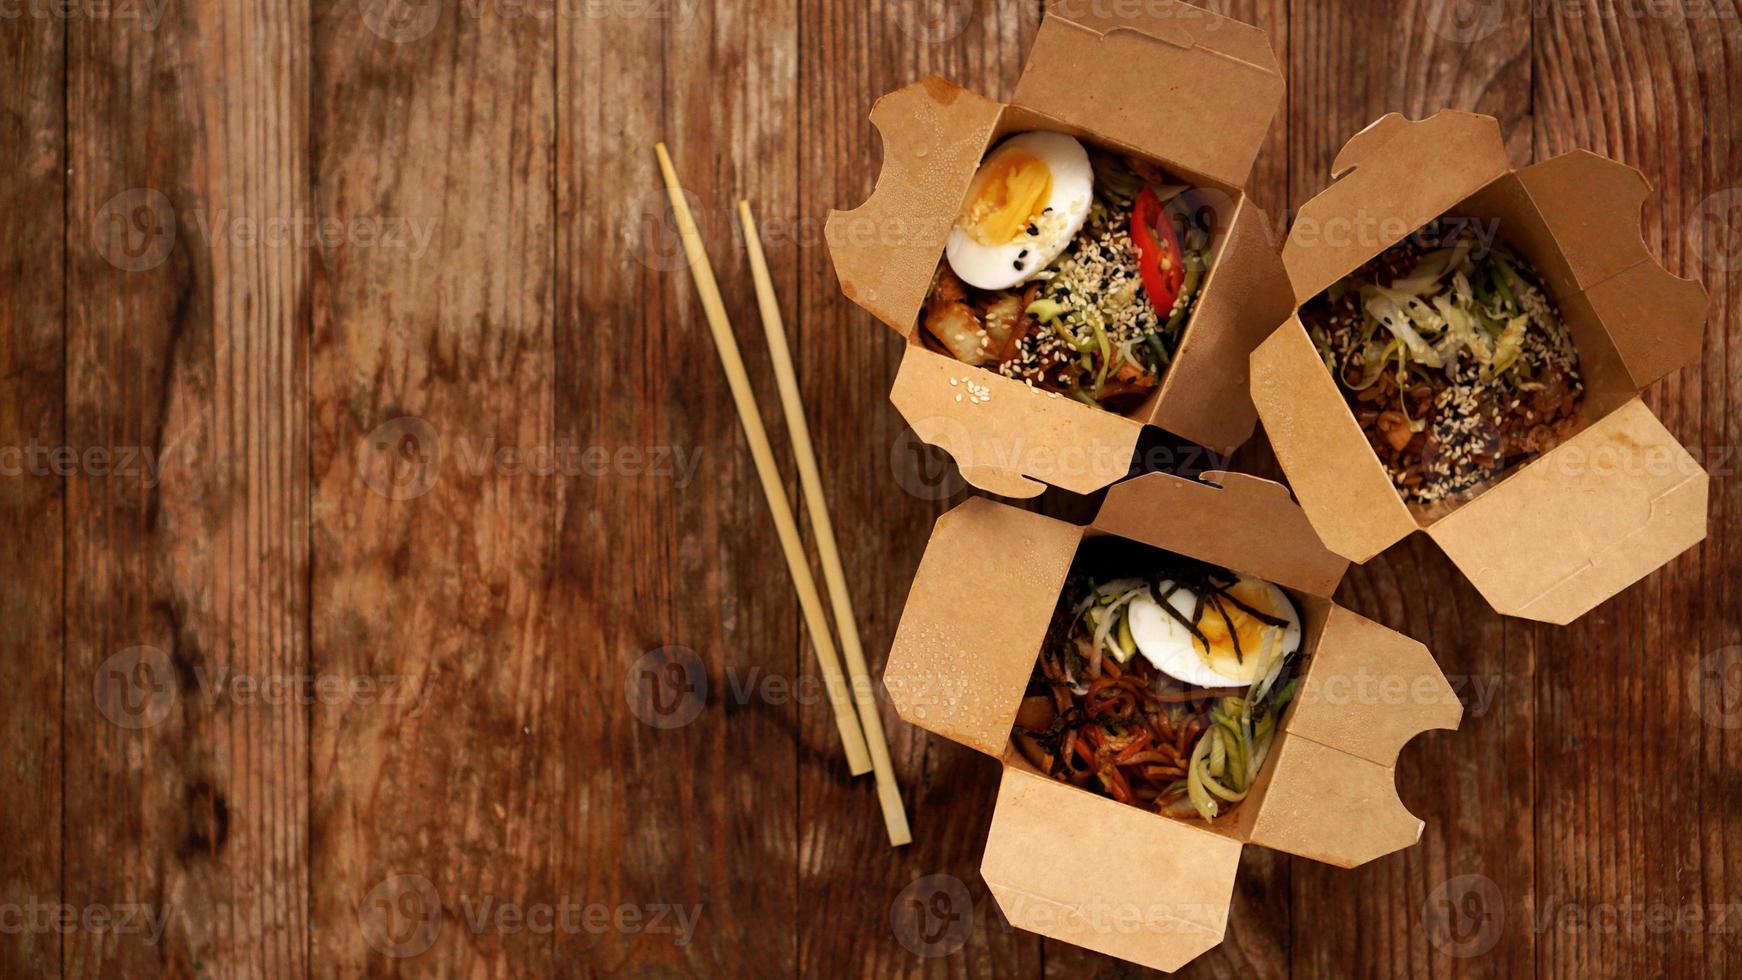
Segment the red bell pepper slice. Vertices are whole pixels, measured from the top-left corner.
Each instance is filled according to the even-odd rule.
[[[1177,233],[1152,188],[1146,185],[1141,190],[1134,204],[1132,213],[1130,235],[1138,253],[1140,274],[1145,291],[1158,314],[1164,318],[1170,315],[1184,280],[1182,252]],[[1161,229],[1163,240],[1158,242],[1152,229]]]

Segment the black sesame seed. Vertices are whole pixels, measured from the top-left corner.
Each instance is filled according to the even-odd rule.
[[[1028,249],[1024,249],[1019,252],[1018,258],[1020,259],[1025,258],[1028,254]]]
[[[1020,272],[1023,268],[1023,264],[1021,260],[1017,260],[1013,262],[1013,268]]]
[[[1038,235],[1038,228],[1034,225],[1029,225],[1026,230],[1028,236],[1033,237]]]

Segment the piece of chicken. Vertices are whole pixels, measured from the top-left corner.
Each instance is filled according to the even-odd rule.
[[[967,301],[966,286],[947,266],[941,266],[938,272],[924,310],[923,322],[926,329],[957,359],[968,364],[978,366],[994,362],[1003,344],[994,342]]]

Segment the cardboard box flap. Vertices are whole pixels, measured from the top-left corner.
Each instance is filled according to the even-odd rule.
[[[1264,211],[1247,198],[1225,203],[1233,212],[1229,231],[1192,315],[1192,343],[1181,345],[1163,379],[1162,395],[1150,423],[1218,452],[1230,453],[1251,437],[1256,418],[1250,399],[1249,352],[1294,310],[1293,294]]]
[[[919,439],[951,455],[966,481],[983,491],[1020,499],[1040,494],[1046,483],[1087,495],[1128,474],[1142,423],[1068,399],[1032,389],[1022,382],[968,366],[947,355],[911,346],[903,358],[890,394],[893,403]],[[985,392],[984,400],[976,402],[967,397],[969,381]]]
[[[1061,3],[1043,20],[1011,103],[1096,132],[1140,152],[1233,187],[1243,186],[1284,94],[1284,79],[1266,36],[1260,29],[1175,0],[1155,0],[1123,13],[1116,4]]]
[[[1332,606],[1293,707],[1288,732],[1388,768],[1394,766],[1403,745],[1428,729],[1456,730],[1464,708],[1425,645],[1343,608]]]
[[[916,573],[884,671],[884,682],[897,713],[909,723],[994,756],[1001,755],[1081,535],[1080,527],[981,498],[972,498],[939,518]]]
[[[1270,848],[1344,867],[1353,867],[1416,843],[1425,824],[1405,808],[1396,792],[1394,769],[1289,732],[1279,736],[1265,765],[1267,785],[1248,841]]]
[[[1637,387],[1643,388],[1696,359],[1701,352],[1707,307],[1707,293],[1697,281],[1672,276],[1651,254],[1640,231],[1641,210],[1651,187],[1641,172],[1627,165],[1581,150],[1521,169],[1517,176],[1556,242],[1578,289],[1588,293]]]
[[[1508,160],[1497,121],[1489,116],[1444,109],[1423,121],[1410,121],[1395,112],[1382,117],[1347,142],[1333,164],[1333,183],[1300,208],[1282,253],[1298,306],[1416,229],[1451,208],[1494,179],[1508,172]]]
[[[1558,624],[1566,624],[1705,538],[1709,476],[1639,399],[1632,400],[1438,522],[1428,532],[1495,609],[1503,613]]]
[[[1091,528],[1208,561],[1316,595],[1330,596],[1346,570],[1348,562],[1325,548],[1302,511],[1281,484],[1245,474],[1213,471],[1203,474],[1201,482],[1161,473],[1146,474],[1111,487]]]
[[[1365,562],[1418,528],[1415,520],[1396,491],[1297,316],[1291,318],[1251,354],[1252,398],[1276,455],[1316,533],[1331,551],[1357,562]]]
[[[869,117],[883,140],[882,167],[870,199],[851,211],[830,211],[824,235],[844,294],[904,336],[911,334],[966,188],[990,140],[1003,106],[933,75],[878,99]]]
[[[1017,927],[1161,970],[1175,970],[1222,941],[1242,846],[1238,841],[1025,771],[1005,768],[980,871],[1006,918]],[[1103,846],[1106,841],[1118,841],[1116,850]]]

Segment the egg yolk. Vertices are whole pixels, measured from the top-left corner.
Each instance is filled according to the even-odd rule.
[[[1261,654],[1266,661],[1278,651],[1266,650],[1266,631],[1272,629],[1267,624],[1231,603],[1222,602],[1221,607],[1227,614],[1227,618],[1213,605],[1206,602],[1200,612],[1196,625],[1210,646],[1205,656],[1234,661],[1236,647],[1230,636],[1238,636],[1239,661],[1251,666]],[[1270,593],[1259,584],[1242,581],[1230,586],[1228,593],[1243,604],[1271,615],[1282,615],[1279,611],[1270,610]]]
[[[965,230],[979,243],[985,245],[1001,245],[1011,242],[1039,217],[1050,197],[1052,182],[1051,170],[1035,155],[1018,150],[993,155],[976,176],[961,222]]]

